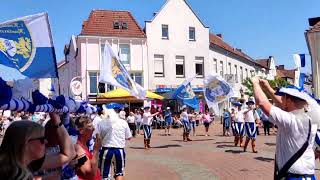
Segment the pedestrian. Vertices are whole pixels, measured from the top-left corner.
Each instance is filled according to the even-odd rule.
[[[223,136],[227,136],[231,135],[229,133],[229,131],[231,120],[231,115],[229,111],[225,108],[224,110],[223,117]]]
[[[315,179],[314,173],[315,171],[315,157],[313,149],[314,141],[317,129],[317,124],[319,119],[313,116],[313,112],[319,115],[319,107],[309,95],[293,86],[284,87],[279,89],[274,95],[281,96],[281,100],[277,104],[279,107],[272,105],[263,91],[261,87],[265,88],[265,81],[261,80],[257,77],[253,77],[251,80],[253,84],[253,91],[256,102],[267,116],[270,116],[269,121],[277,125],[278,129],[276,147],[275,170],[275,179],[281,179],[283,178],[291,180],[296,179]],[[307,107],[312,107],[309,111]]]
[[[236,115],[234,106],[233,108],[232,106],[230,115],[231,117],[231,124],[230,124],[233,136],[235,136],[235,121]]]
[[[124,179],[124,175],[125,163],[126,159],[125,146],[126,140],[130,140],[132,136],[127,122],[120,118],[113,107],[106,105],[108,106],[103,106],[104,110],[103,116],[103,120],[98,124],[97,130],[98,134],[96,136],[101,139],[102,148],[99,155],[99,166],[101,173],[102,179],[111,179],[111,173],[113,167],[114,176],[113,176],[116,180],[120,180]]]
[[[255,103],[253,99],[249,99],[247,103],[246,104],[248,105],[248,109],[244,111],[245,127],[246,134],[246,138],[244,146],[244,152],[246,152],[250,139],[251,141],[252,151],[253,153],[257,153],[258,152],[256,149],[256,139],[257,135],[256,122],[260,121],[259,120],[259,117],[256,111],[255,110],[254,105]]]
[[[130,129],[132,133],[132,136],[135,137],[136,135],[136,128],[135,117],[133,112],[130,112],[128,118],[127,116],[127,121]]]
[[[95,137],[94,148],[93,146],[93,150],[92,154],[89,150],[88,146],[86,145],[88,141],[92,138],[94,130],[94,128],[93,124],[89,118],[85,116],[81,116],[76,118],[75,123],[79,133],[78,138],[76,145],[76,152],[79,157],[83,156],[87,159],[84,164],[79,167],[76,168],[76,173],[79,179],[80,180],[100,180],[101,176],[100,171],[98,167],[99,156],[99,152],[101,147],[101,142],[100,137]]]
[[[203,124],[205,128],[205,136],[210,136],[209,133],[209,128],[212,121],[211,122],[211,117],[209,111],[207,110],[205,110],[205,113],[203,115]]]
[[[140,135],[140,131],[142,126],[142,119],[141,112],[138,108],[138,110],[136,110],[135,115],[136,129],[137,132],[135,133],[138,135]]]
[[[239,108],[237,110],[235,120],[235,137],[234,142],[236,147],[239,143],[240,148],[241,147],[243,146],[243,138],[245,133],[244,128],[244,117],[242,109],[242,103],[238,103],[240,102],[234,104]]]
[[[170,107],[167,107],[164,113],[165,125],[165,135],[168,136],[166,135],[170,136],[171,135],[170,133],[170,129],[172,125],[173,121],[172,114],[170,110]]]
[[[180,116],[182,120],[183,128],[184,128],[183,131],[183,141],[192,141],[189,136],[190,136],[190,134],[191,128],[189,119],[190,115],[188,114],[188,110],[186,105],[185,105],[183,106],[182,107],[182,112]]]
[[[265,137],[266,135],[270,135],[270,125],[271,123],[269,121],[269,117],[262,111],[260,107],[258,107],[257,110],[257,112],[261,121],[263,122],[264,133]]]
[[[144,106],[143,122],[142,120],[143,125],[144,135],[144,145],[145,149],[149,149],[151,148],[150,144],[152,133],[152,127],[151,127],[154,116],[158,115],[159,113],[160,112],[156,112],[153,114],[150,113],[150,106],[146,106],[145,108]]]
[[[191,113],[194,115],[191,117],[190,118],[190,123],[193,134],[193,136],[196,136],[196,113],[195,112]]]

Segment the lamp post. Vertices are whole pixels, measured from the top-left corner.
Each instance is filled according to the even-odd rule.
[[[316,18],[310,18],[309,21],[310,29],[305,32],[305,36],[311,58],[312,76],[312,82],[314,90],[314,94],[318,99],[320,96],[320,76],[319,78],[320,70],[320,17]]]

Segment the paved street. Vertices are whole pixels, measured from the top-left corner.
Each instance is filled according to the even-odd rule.
[[[164,130],[154,130],[151,145],[153,148],[147,151],[143,149],[143,135],[139,136],[130,141],[127,146],[127,156],[126,179],[133,180],[162,180],[166,179],[175,180],[216,180],[214,179],[227,180],[235,179],[240,180],[268,180],[273,179],[273,169],[275,146],[275,136],[258,136],[258,154],[251,153],[251,147],[248,147],[248,152],[244,153],[239,147],[234,147],[233,142],[233,137],[225,137],[221,136],[222,128],[220,124],[216,124],[211,127],[210,136],[204,136],[204,126],[198,126],[198,136],[192,138],[193,142],[182,142],[182,129],[174,129],[171,136],[163,136]],[[320,178],[319,164],[317,162],[317,177]]]

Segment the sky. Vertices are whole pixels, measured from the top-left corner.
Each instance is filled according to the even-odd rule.
[[[191,7],[206,26],[210,27],[210,32],[223,34],[223,39],[233,47],[242,49],[246,54],[255,59],[261,58],[274,57],[277,65],[284,64],[286,68],[294,68],[294,62],[292,56],[295,53],[302,53],[309,54],[304,34],[305,30],[309,28],[308,22],[308,18],[320,16],[319,8],[320,4],[320,0],[218,0],[187,0]],[[158,12],[166,0],[56,0],[52,1],[44,0],[11,0],[1,4],[1,9],[0,22],[5,21],[19,17],[44,12],[48,12],[58,62],[64,58],[63,51],[63,46],[70,41],[71,35],[78,35],[81,31],[82,22],[87,19],[92,9],[123,10],[127,10],[131,12],[142,28],[144,28],[146,20],[151,20],[154,12]],[[302,70],[306,72],[311,72],[310,65],[310,56],[306,55],[307,67]]]

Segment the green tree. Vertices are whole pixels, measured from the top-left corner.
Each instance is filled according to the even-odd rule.
[[[289,83],[289,82],[284,79],[280,77],[275,77],[275,79],[273,80],[268,80],[268,81],[270,85],[273,89],[284,87],[290,84]],[[249,97],[253,96],[253,86],[250,78],[246,78],[242,84],[244,87],[245,85],[244,94],[249,96]]]

